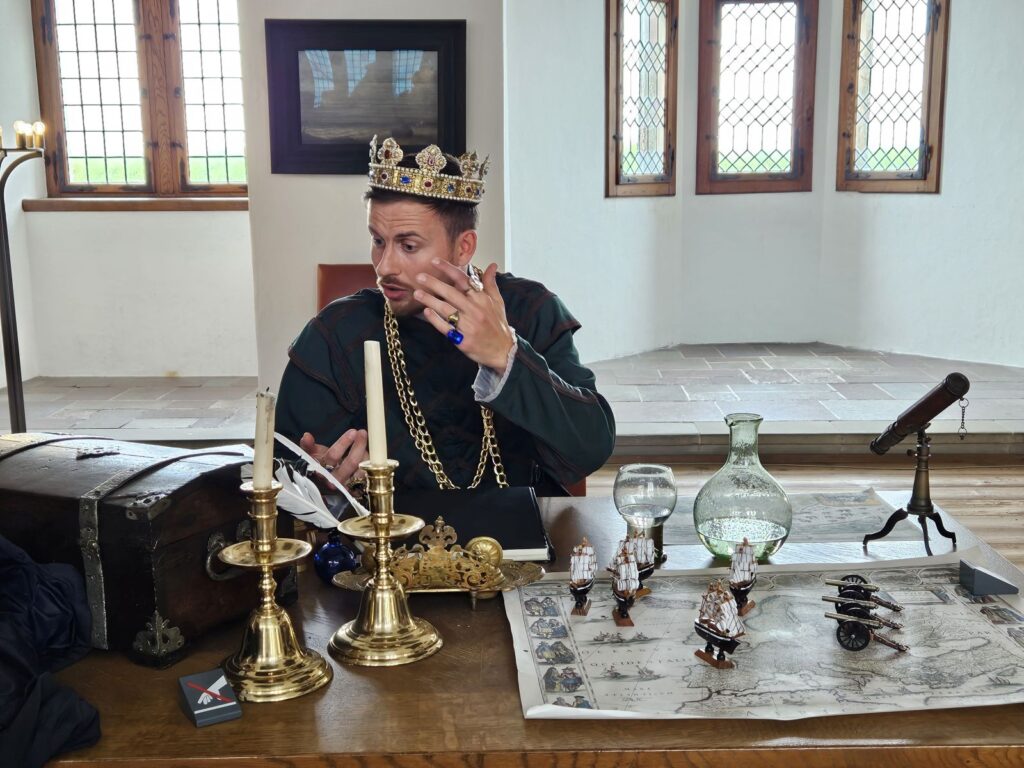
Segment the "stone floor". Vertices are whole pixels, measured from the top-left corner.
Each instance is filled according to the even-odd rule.
[[[61,378],[39,377],[26,382],[24,386],[27,427],[29,431],[54,431],[116,437],[121,439],[149,441],[213,441],[252,440],[254,434],[256,377],[125,377],[109,378],[85,377]],[[0,427],[9,428],[8,402],[5,390],[0,399]]]
[[[615,412],[618,432],[617,456],[721,452],[728,441],[723,415],[739,410],[764,415],[762,447],[773,452],[864,452],[865,437],[877,434],[950,371],[962,371],[972,381],[967,414],[968,441],[956,440],[960,411],[954,405],[941,415],[932,429],[937,444],[953,446],[957,452],[1024,453],[1024,369],[916,356],[884,353],[814,343],[806,344],[752,344],[684,345],[593,364],[600,391],[609,399]],[[220,377],[216,378],[37,378],[25,383],[26,415],[29,430],[70,432],[149,441],[217,441],[250,440],[253,434],[255,377]],[[0,427],[7,428],[7,399],[0,394]]]
[[[953,405],[939,416],[932,429],[937,445],[953,446],[958,453],[1024,452],[1024,368],[853,349],[818,343],[799,344],[749,344],[683,345],[594,364],[599,389],[611,402],[617,420],[617,454],[670,454],[721,450],[728,440],[723,415],[733,412],[756,412],[764,417],[762,446],[776,452],[863,452],[866,436],[875,436],[951,371],[963,372],[971,381],[967,414],[968,439],[962,442],[955,435],[960,423],[960,409]]]

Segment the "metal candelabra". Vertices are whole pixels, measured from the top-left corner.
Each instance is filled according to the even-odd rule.
[[[330,642],[329,649],[334,656],[345,663],[364,666],[392,666],[414,662],[425,658],[440,650],[443,641],[436,629],[426,621],[412,616],[404,589],[393,573],[391,540],[405,538],[423,528],[423,519],[393,513],[394,474],[399,462],[389,460],[385,465],[364,462],[359,466],[367,473],[367,491],[370,502],[371,515],[342,521],[338,527],[345,535],[375,544],[374,571],[363,592],[357,617],[339,628]]]
[[[25,411],[15,307],[11,258],[5,194],[7,181],[15,168],[31,159],[43,157],[43,150],[39,148],[0,148],[0,167],[9,155],[18,154],[22,155],[14,159],[0,172],[0,317],[2,321],[2,330],[11,431],[17,433],[26,431]]]
[[[310,553],[312,547],[302,540],[278,538],[276,498],[282,486],[274,481],[269,489],[255,489],[250,481],[242,484],[242,489],[251,499],[252,539],[226,547],[218,556],[228,565],[260,570],[260,603],[251,615],[245,629],[240,650],[224,660],[223,667],[240,700],[252,702],[266,702],[286,700],[317,690],[331,681],[333,672],[329,664],[321,655],[304,647],[298,639],[288,614],[274,599],[275,582],[272,571],[294,564]]]

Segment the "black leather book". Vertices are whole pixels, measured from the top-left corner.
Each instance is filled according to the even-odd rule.
[[[554,555],[543,525],[535,492],[532,487],[513,487],[464,490],[428,490],[406,491],[395,494],[394,505],[395,512],[422,518],[427,525],[432,525],[439,515],[456,530],[458,544],[463,546],[475,537],[488,536],[497,540],[502,547],[504,559],[550,561]]]

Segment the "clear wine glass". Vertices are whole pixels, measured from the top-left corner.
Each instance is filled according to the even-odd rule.
[[[677,491],[674,476],[670,467],[657,464],[628,464],[619,468],[614,484],[613,497],[617,510],[627,523],[629,533],[633,534],[642,531],[655,541],[656,562],[664,561],[662,525],[674,510],[677,498]]]

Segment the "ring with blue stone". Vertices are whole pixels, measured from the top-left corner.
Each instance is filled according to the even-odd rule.
[[[451,328],[447,333],[447,337],[452,343],[456,345],[460,345],[464,339],[464,335],[460,332],[454,328]]]

